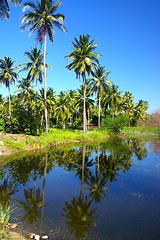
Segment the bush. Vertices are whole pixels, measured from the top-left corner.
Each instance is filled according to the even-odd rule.
[[[107,129],[111,132],[116,133],[121,132],[124,128],[124,127],[128,126],[129,122],[129,120],[126,116],[120,115],[118,116],[113,118],[109,117],[107,117],[104,119],[103,120],[101,125],[103,129]]]

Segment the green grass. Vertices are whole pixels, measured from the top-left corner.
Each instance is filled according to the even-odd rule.
[[[160,128],[150,127],[125,127],[124,130],[125,133],[128,134],[160,134]]]
[[[19,135],[12,137],[13,136],[8,136],[4,139],[4,143],[5,145],[10,151],[15,152],[21,152],[27,150],[36,149],[40,149],[63,144],[79,143],[90,142],[106,141],[109,137],[107,130],[88,130],[86,134],[84,135],[82,130],[78,130],[58,129],[50,129],[48,134],[46,137],[45,133],[40,136],[33,136],[25,135],[27,136],[21,135],[23,136]],[[137,136],[141,135],[143,136],[160,135],[160,128],[135,127],[127,127],[123,129],[123,131],[124,135],[129,137],[132,135]]]
[[[105,131],[88,131],[86,135],[83,134],[83,131],[79,130],[74,130],[50,129],[48,136],[44,135],[37,137],[37,145],[40,145],[41,147],[45,147],[53,145],[57,145],[67,143],[81,142],[94,141],[98,141],[107,137],[107,132]]]
[[[7,138],[5,140],[4,138],[4,143],[7,148],[12,151],[22,151],[26,150],[26,149],[25,145],[23,141],[17,141],[13,139]]]

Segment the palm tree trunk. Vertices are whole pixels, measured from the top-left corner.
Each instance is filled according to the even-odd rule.
[[[11,120],[11,104],[10,91],[10,86],[8,86],[8,93],[9,107],[9,120]]]
[[[89,129],[90,117],[90,112],[88,107],[88,127]]]
[[[48,116],[47,109],[47,101],[46,86],[47,77],[46,70],[46,35],[45,33],[44,44],[44,103],[45,117],[45,123],[46,129],[45,127],[46,135],[48,135],[48,118],[47,114]]]
[[[99,93],[98,102],[98,128],[100,131],[100,112],[101,108],[100,103],[100,95]]]
[[[8,87],[8,93],[9,107],[9,126],[10,124],[9,128],[10,126],[10,131],[12,131],[12,127],[11,116],[11,99],[10,88],[10,84]]]
[[[84,101],[83,104],[83,133],[86,134],[86,130],[87,132],[86,127],[86,79],[84,75],[83,78],[83,89],[84,87],[83,94]]]
[[[36,78],[36,132],[38,135],[38,81]]]
[[[81,184],[80,195],[82,199],[84,196],[84,172],[85,158],[86,149],[86,145],[83,146],[83,150],[82,165],[82,177]]]

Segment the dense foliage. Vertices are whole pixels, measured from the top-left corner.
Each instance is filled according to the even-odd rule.
[[[48,1],[40,0],[35,3],[29,2],[24,3],[23,9],[25,13],[22,19],[22,29],[29,27],[30,33],[36,33],[37,40],[40,44],[44,44],[44,49],[43,53],[35,47],[25,53],[26,58],[28,58],[26,62],[16,66],[14,61],[9,57],[0,58],[0,84],[4,84],[8,89],[8,97],[0,96],[0,130],[5,132],[14,133],[24,133],[38,135],[45,130],[48,135],[48,127],[52,128],[56,127],[61,128],[83,128],[84,134],[90,127],[100,129],[102,124],[104,128],[109,128],[116,132],[121,130],[125,126],[136,126],[146,119],[147,116],[148,102],[140,99],[138,103],[134,103],[134,99],[132,93],[128,92],[122,93],[117,85],[107,79],[110,72],[105,70],[105,66],[101,66],[98,57],[102,57],[100,53],[95,52],[97,46],[88,34],[84,35],[80,35],[79,39],[74,38],[72,51],[66,57],[70,62],[66,67],[70,70],[74,70],[75,74],[77,78],[82,78],[82,84],[79,89],[73,90],[63,91],[56,93],[53,88],[47,88],[46,83],[46,68],[51,66],[46,63],[46,35],[53,42],[54,25],[63,31],[67,31],[63,25],[65,17],[61,14],[57,14],[56,10],[61,6],[61,1],[59,0],[54,4],[53,1]],[[2,1],[0,8],[1,12],[6,13],[6,3],[9,8],[8,1]],[[10,89],[12,84],[16,84],[18,90],[11,97]],[[27,77],[20,79],[19,74],[22,70]],[[39,88],[38,84],[44,82],[44,88]],[[20,1],[10,1],[17,5]],[[6,18],[2,13],[0,18]]]

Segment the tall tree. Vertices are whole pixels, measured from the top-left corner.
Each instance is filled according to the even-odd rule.
[[[138,121],[138,125],[140,120],[144,120],[147,115],[146,111],[147,111],[149,105],[147,101],[139,100],[137,104],[135,106],[135,110],[134,108],[135,112],[135,114],[134,112],[135,117]]]
[[[20,71],[28,71],[27,77],[26,78],[33,82],[35,81],[36,83],[36,91],[38,95],[38,82],[41,83],[42,83],[43,79],[44,68],[43,61],[43,54],[40,50],[35,47],[36,48],[32,48],[30,52],[28,51],[27,51],[23,54],[30,60],[27,62],[25,62],[20,65],[21,69]]]
[[[25,2],[24,4],[23,11],[25,12],[23,17],[22,18],[22,22],[23,26],[20,28],[23,30],[27,27],[29,27],[30,31],[31,34],[35,32],[37,33],[36,40],[38,42],[42,45],[43,43],[44,49],[44,63],[43,61],[44,67],[44,102],[45,114],[46,132],[46,136],[48,133],[48,119],[47,114],[48,116],[47,109],[47,104],[46,83],[47,79],[46,68],[46,52],[47,34],[52,44],[53,42],[53,35],[55,31],[55,27],[56,27],[61,30],[66,32],[66,28],[63,25],[65,18],[63,14],[59,13],[57,13],[57,9],[61,6],[61,1],[59,0],[54,4],[52,0],[40,0],[35,2],[37,3],[35,4],[32,2]]]
[[[66,122],[69,118],[71,114],[70,115],[69,102],[68,94],[65,92],[63,92],[61,91],[58,96],[57,101],[57,106],[55,110],[55,115],[61,119],[63,124],[63,125],[64,130],[66,126]]]
[[[105,69],[105,67],[99,66],[98,66],[94,69],[96,70],[92,73],[93,77],[93,78],[90,79],[90,83],[92,87],[91,86],[91,91],[96,93],[98,102],[98,127],[100,130],[100,119],[101,103],[101,96],[104,89],[106,89],[108,83],[112,83],[107,78],[110,72],[106,72]]]
[[[90,121],[90,111],[93,110],[94,106],[94,101],[91,97],[90,87],[88,84],[86,87],[86,96],[85,100],[86,114],[86,116],[88,112],[88,125]],[[84,88],[83,90],[84,86],[82,84],[78,90],[77,88],[77,95],[75,99],[76,107],[78,108],[79,112],[83,111],[84,97]],[[81,116],[81,113],[80,114]]]
[[[17,67],[18,68],[17,66],[13,66],[15,61],[11,61],[13,60],[9,57],[4,57],[4,59],[0,59],[0,82],[4,84],[8,90],[9,106],[9,117],[11,117],[11,105],[10,90],[10,86],[13,82],[14,84],[17,79],[18,81],[18,75],[16,71]]]
[[[33,82],[35,81],[36,83],[36,116],[36,121],[38,121],[38,108],[37,104],[38,90],[38,82],[42,84],[44,71],[43,58],[43,54],[39,48],[38,50],[35,46],[35,48],[32,48],[30,52],[28,51],[27,51],[23,54],[30,60],[29,62],[25,62],[20,65],[22,67],[20,71],[28,71],[27,78],[28,79]],[[51,67],[51,65],[47,64],[46,63],[46,67]],[[38,128],[37,129],[37,134],[38,132]],[[38,126],[38,124],[36,125]]]
[[[112,85],[111,87],[110,85],[106,92],[104,92],[103,97],[102,104],[104,108],[109,107],[111,112],[112,117],[114,118],[118,113],[119,107],[120,109],[122,99],[121,96],[121,91],[120,91],[118,86],[113,84]]]
[[[9,0],[0,0],[0,18],[3,19],[8,19],[9,17],[10,9],[9,4]],[[11,1],[13,5],[18,6],[20,4],[21,0],[10,0],[10,3]]]
[[[86,85],[87,87],[86,78],[86,74],[88,74],[88,77],[93,71],[94,73],[94,68],[99,62],[97,58],[97,57],[102,56],[98,53],[95,53],[94,50],[96,49],[97,45],[92,43],[95,41],[93,40],[89,41],[90,35],[86,34],[88,35],[80,35],[79,41],[77,38],[74,38],[74,42],[72,42],[73,46],[73,51],[69,53],[69,54],[65,56],[70,62],[66,67],[70,70],[72,70],[73,69],[76,75],[76,78],[78,78],[82,77],[82,80],[84,92],[84,97],[83,116],[83,129],[84,135],[86,132],[86,105],[85,107],[86,101]]]
[[[130,125],[132,120],[134,116],[134,99],[132,93],[129,92],[125,92],[123,96],[122,97],[122,102],[121,104],[122,110],[124,113],[129,119],[129,125]]]

